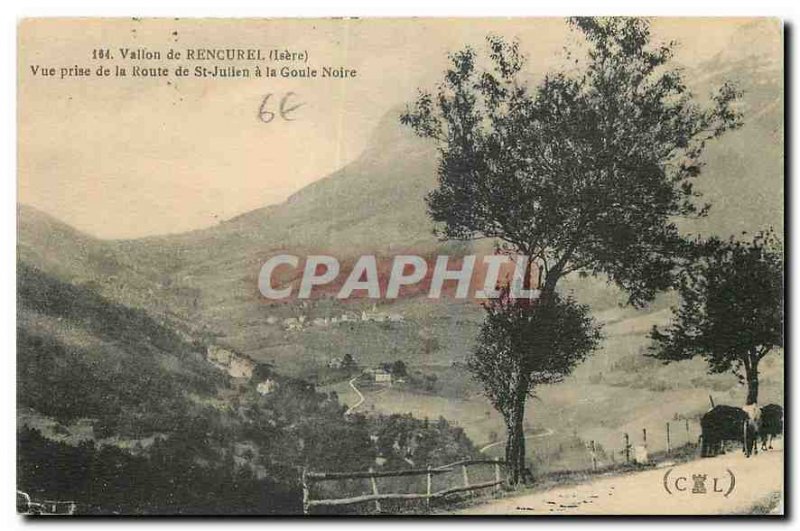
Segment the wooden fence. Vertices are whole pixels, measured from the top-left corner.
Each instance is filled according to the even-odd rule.
[[[59,516],[72,515],[75,513],[77,505],[74,501],[63,501],[51,500],[33,501],[29,495],[25,492],[16,490],[17,512],[26,515],[38,515],[43,516],[52,515]]]
[[[457,493],[493,487],[498,491],[504,480],[501,476],[501,466],[505,462],[499,459],[489,460],[464,460],[434,468],[397,470],[398,471],[372,471],[347,473],[331,472],[333,473],[314,472],[303,470],[301,479],[303,492],[303,511],[307,516],[313,507],[326,506],[341,506],[361,503],[374,502],[376,511],[381,512],[380,501],[385,500],[423,500],[429,509],[431,500]],[[370,479],[372,493],[346,498],[319,499],[313,500],[310,495],[310,484],[317,482],[353,479]],[[380,493],[378,487],[377,478],[413,476],[423,476],[427,477],[425,493]],[[462,471],[463,485],[451,487],[432,493],[432,479],[434,475],[450,473],[459,467]],[[468,467],[475,465],[488,465],[494,465],[495,476],[493,480],[470,485]]]

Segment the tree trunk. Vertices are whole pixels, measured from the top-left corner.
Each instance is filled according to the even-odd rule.
[[[554,272],[551,272],[545,280],[544,284],[541,289],[541,297],[546,300],[546,299],[554,294],[556,289],[556,285],[560,277]]]
[[[747,394],[746,405],[757,404],[758,400],[759,383],[758,368],[758,360],[751,360],[749,367],[746,368],[745,374],[747,386]]]
[[[509,415],[506,420],[508,436],[506,447],[506,464],[508,472],[508,482],[512,485],[516,485],[527,480],[529,476],[526,470],[525,459],[524,412],[530,384],[527,375],[523,375],[518,383],[514,393],[514,401],[511,407]],[[523,289],[529,290],[533,288],[533,270],[534,262],[529,259],[527,263],[523,281]],[[540,296],[544,298],[541,302],[549,300],[550,294],[541,292]],[[543,286],[538,281],[536,288],[540,290]],[[550,287],[551,292],[555,287],[553,282]]]
[[[534,262],[528,257],[526,261],[525,270],[523,275],[522,284],[522,290],[529,290],[533,288],[533,281],[532,277],[533,273]],[[529,304],[531,300],[523,299],[523,304]]]
[[[508,437],[506,447],[506,461],[508,472],[508,480],[511,485],[516,485],[525,479],[525,450],[524,427],[523,423],[527,390],[518,389],[515,400],[507,420],[507,425]]]

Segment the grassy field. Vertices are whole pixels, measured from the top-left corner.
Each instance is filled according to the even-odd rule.
[[[585,469],[592,466],[588,444],[594,440],[600,466],[609,466],[623,459],[624,434],[628,433],[631,446],[642,445],[646,429],[648,452],[658,452],[666,449],[666,422],[670,423],[671,446],[676,447],[688,442],[696,443],[700,434],[699,418],[709,407],[709,394],[718,403],[736,405],[744,403],[745,390],[732,374],[708,375],[704,364],[700,359],[667,365],[644,355],[649,343],[645,334],[653,324],[662,323],[670,316],[664,309],[643,313],[616,308],[598,314],[606,324],[604,346],[562,383],[537,389],[537,398],[529,398],[525,420],[526,433],[533,436],[527,442],[528,455],[535,467],[548,472]],[[418,365],[411,361],[409,370],[437,376],[433,391],[423,392],[406,384],[359,386],[366,399],[358,410],[365,413],[411,413],[418,417],[437,418],[441,415],[461,426],[479,448],[504,439],[505,430],[502,418],[482,395],[481,388],[462,365]],[[763,360],[760,403],[783,403],[783,353],[773,353]],[[352,405],[359,399],[347,381],[325,387],[337,392],[343,402]],[[485,450],[488,456],[502,456],[503,443]]]

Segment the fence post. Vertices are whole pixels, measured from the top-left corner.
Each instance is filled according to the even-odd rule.
[[[666,453],[669,454],[671,453],[670,429],[670,424],[668,421],[666,424]]]
[[[374,476],[370,476],[370,480],[372,488],[373,494],[378,496],[379,492],[377,486],[376,478]],[[375,500],[375,507],[377,512],[380,513],[381,511],[381,505],[379,500]],[[375,472],[371,466],[369,469],[369,473]]]
[[[501,489],[501,483],[500,485],[501,478],[500,459],[495,457],[495,463],[494,467],[495,475],[495,480],[497,483],[494,488],[495,492],[499,492]]]
[[[426,508],[429,512],[430,508],[432,488],[432,479],[431,466],[429,465],[427,466],[426,487]]]
[[[591,448],[592,467],[593,471],[597,471],[597,467],[596,450],[595,441],[593,440],[590,442]]]
[[[463,463],[462,468],[462,472],[464,484],[464,487],[469,487],[469,481],[468,476],[467,465]]]
[[[689,426],[688,419],[689,418],[685,419],[686,440],[687,445],[691,444],[690,434],[689,431]]]
[[[624,448],[625,460],[626,464],[630,464],[630,448],[629,435],[626,433],[624,433]]]
[[[306,473],[307,475],[307,469],[303,466],[301,474],[302,493],[303,515],[310,515],[309,508],[309,488]]]
[[[646,428],[644,428],[642,429],[643,435],[643,444],[646,448],[647,444],[647,433]]]

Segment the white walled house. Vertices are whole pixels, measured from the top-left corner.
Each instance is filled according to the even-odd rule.
[[[273,392],[277,386],[276,382],[270,379],[268,379],[261,382],[257,385],[256,389],[259,394],[264,395],[269,394]]]
[[[381,368],[377,368],[373,369],[368,369],[367,372],[373,379],[375,383],[387,384],[391,385],[393,378],[391,373]]]
[[[236,353],[231,350],[215,345],[207,346],[206,359],[219,368],[226,371],[231,377],[238,378],[250,379],[256,366],[255,362],[247,357]]]

